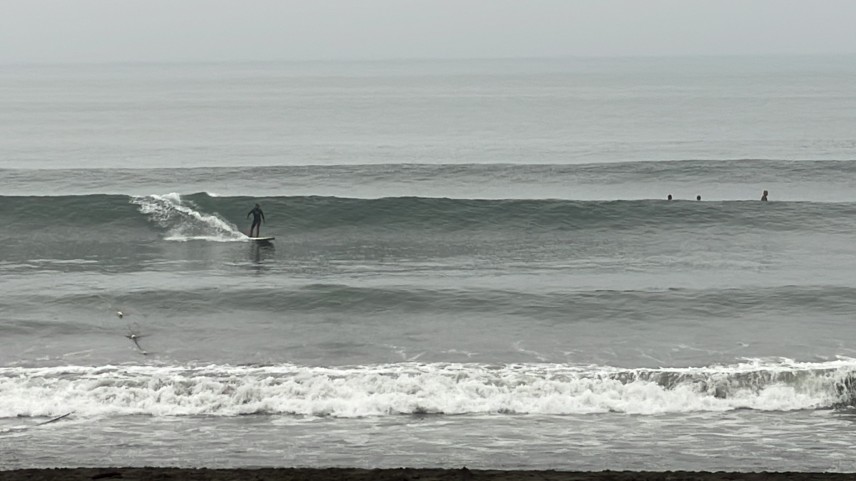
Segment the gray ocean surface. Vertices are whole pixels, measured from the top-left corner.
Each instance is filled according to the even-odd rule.
[[[853,437],[856,407],[856,56],[829,56],[196,64],[4,65],[0,73],[0,469],[115,465],[209,467],[271,466],[442,467],[537,469],[856,471]],[[250,242],[248,212],[258,202],[265,211],[262,235],[277,236],[273,243]]]

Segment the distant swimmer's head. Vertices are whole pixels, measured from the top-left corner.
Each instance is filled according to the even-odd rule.
[[[699,195],[697,195],[696,200],[699,201],[701,200],[701,196]]]
[[[768,191],[764,189],[761,200],[763,201],[767,201],[768,199],[767,200],[768,195]]]
[[[668,200],[672,200],[673,198],[671,194],[670,193],[667,197]]]

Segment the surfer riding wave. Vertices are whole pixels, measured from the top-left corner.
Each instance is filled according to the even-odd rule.
[[[251,214],[253,217],[253,221],[250,228],[249,233],[249,237],[260,237],[260,226],[265,220],[264,214],[260,207],[260,206],[257,202],[254,207],[247,215],[247,219]],[[255,236],[253,234],[255,230]]]

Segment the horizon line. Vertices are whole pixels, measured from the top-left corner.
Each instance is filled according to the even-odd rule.
[[[728,53],[716,54],[706,53],[690,54],[686,53],[676,54],[565,55],[521,56],[485,56],[441,57],[400,57],[356,58],[271,59],[198,59],[122,60],[117,59],[101,60],[70,60],[0,61],[0,67],[31,66],[85,66],[128,65],[210,65],[233,64],[385,64],[415,62],[446,62],[453,63],[473,61],[489,62],[508,61],[611,60],[656,59],[732,59],[765,57],[766,58],[812,58],[849,57],[856,56],[856,51],[851,52],[777,53]]]

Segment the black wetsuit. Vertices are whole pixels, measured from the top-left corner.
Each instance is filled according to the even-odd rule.
[[[248,217],[253,214],[253,221],[250,230],[250,237],[253,237],[253,233],[255,229],[255,237],[259,236],[260,225],[264,219],[264,213],[259,207],[255,207],[247,214],[247,218]]]

